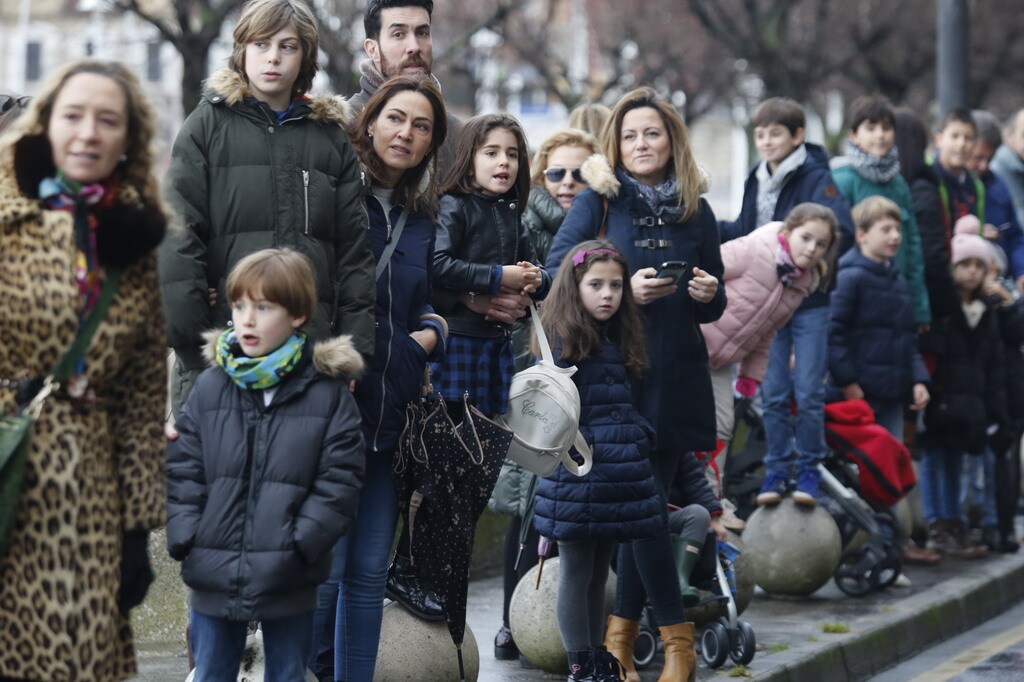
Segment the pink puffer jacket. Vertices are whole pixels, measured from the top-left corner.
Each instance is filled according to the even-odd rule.
[[[787,287],[783,286],[778,276],[776,266],[777,235],[783,226],[783,222],[771,222],[757,229],[748,235],[723,244],[721,250],[728,304],[724,313],[716,322],[702,325],[712,369],[740,362],[739,375],[762,382],[766,371],[770,345],[776,331],[788,322],[803,301],[820,282],[816,270],[806,274]]]

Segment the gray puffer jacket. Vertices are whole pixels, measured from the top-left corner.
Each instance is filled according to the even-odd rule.
[[[240,621],[285,617],[314,609],[318,584],[328,578],[333,544],[350,529],[356,517],[365,464],[365,452],[357,406],[345,383],[361,372],[363,362],[346,336],[306,347],[300,364],[279,384],[269,406],[264,406],[263,391],[239,388],[219,366],[208,369],[200,376],[176,424],[181,437],[168,445],[166,466],[168,495],[167,545],[171,557],[182,562],[182,579],[192,590],[192,607],[206,615]]]
[[[374,339],[374,262],[367,237],[367,223],[359,166],[343,127],[351,117],[350,106],[338,97],[299,98],[281,124],[269,106],[253,98],[245,81],[235,72],[225,68],[212,76],[200,104],[185,120],[174,144],[166,182],[169,202],[179,215],[182,229],[170,233],[160,248],[160,276],[169,340],[185,370],[202,369],[202,332],[225,324],[231,318],[224,286],[230,270],[241,258],[262,249],[287,247],[305,254],[314,266],[318,307],[305,329],[315,341],[339,334],[351,334],[356,349],[365,356],[372,356]],[[216,306],[210,308],[208,288],[217,289]]]

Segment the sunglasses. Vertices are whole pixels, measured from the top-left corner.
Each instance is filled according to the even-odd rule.
[[[19,108],[24,108],[27,104],[30,98],[29,96],[25,95],[16,97],[12,95],[8,95],[0,95],[0,114],[5,114],[16,107]]]
[[[546,169],[543,173],[548,181],[554,183],[561,182],[565,176],[568,169],[560,167],[553,167]],[[571,170],[571,177],[577,182],[583,184],[588,184],[583,178],[579,167]]]

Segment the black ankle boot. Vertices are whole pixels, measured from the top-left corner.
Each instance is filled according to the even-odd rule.
[[[444,612],[435,594],[423,586],[417,571],[412,565],[409,558],[396,554],[388,573],[386,588],[386,596],[399,603],[411,613],[419,618],[430,621],[438,621],[446,619]]]
[[[520,657],[520,653],[509,628],[506,624],[501,626],[494,639],[494,657],[498,660],[514,660]]]
[[[591,649],[588,650],[567,652],[569,667],[569,675],[566,682],[596,682],[595,670],[594,651]]]
[[[594,678],[595,682],[624,682],[625,678],[626,672],[620,662],[603,646],[599,646],[592,649],[594,664]]]

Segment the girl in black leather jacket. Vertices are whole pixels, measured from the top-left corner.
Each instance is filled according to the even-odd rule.
[[[488,318],[486,297],[503,292],[520,293],[543,299],[550,285],[550,276],[537,261],[521,217],[529,194],[529,174],[525,134],[516,119],[506,114],[489,114],[468,120],[455,145],[455,160],[443,184],[445,195],[441,198],[433,268],[436,309],[448,320],[450,335],[445,359],[431,365],[433,385],[452,406],[461,404],[464,394],[482,412],[489,416],[505,413],[514,363],[511,340],[511,326]]]

